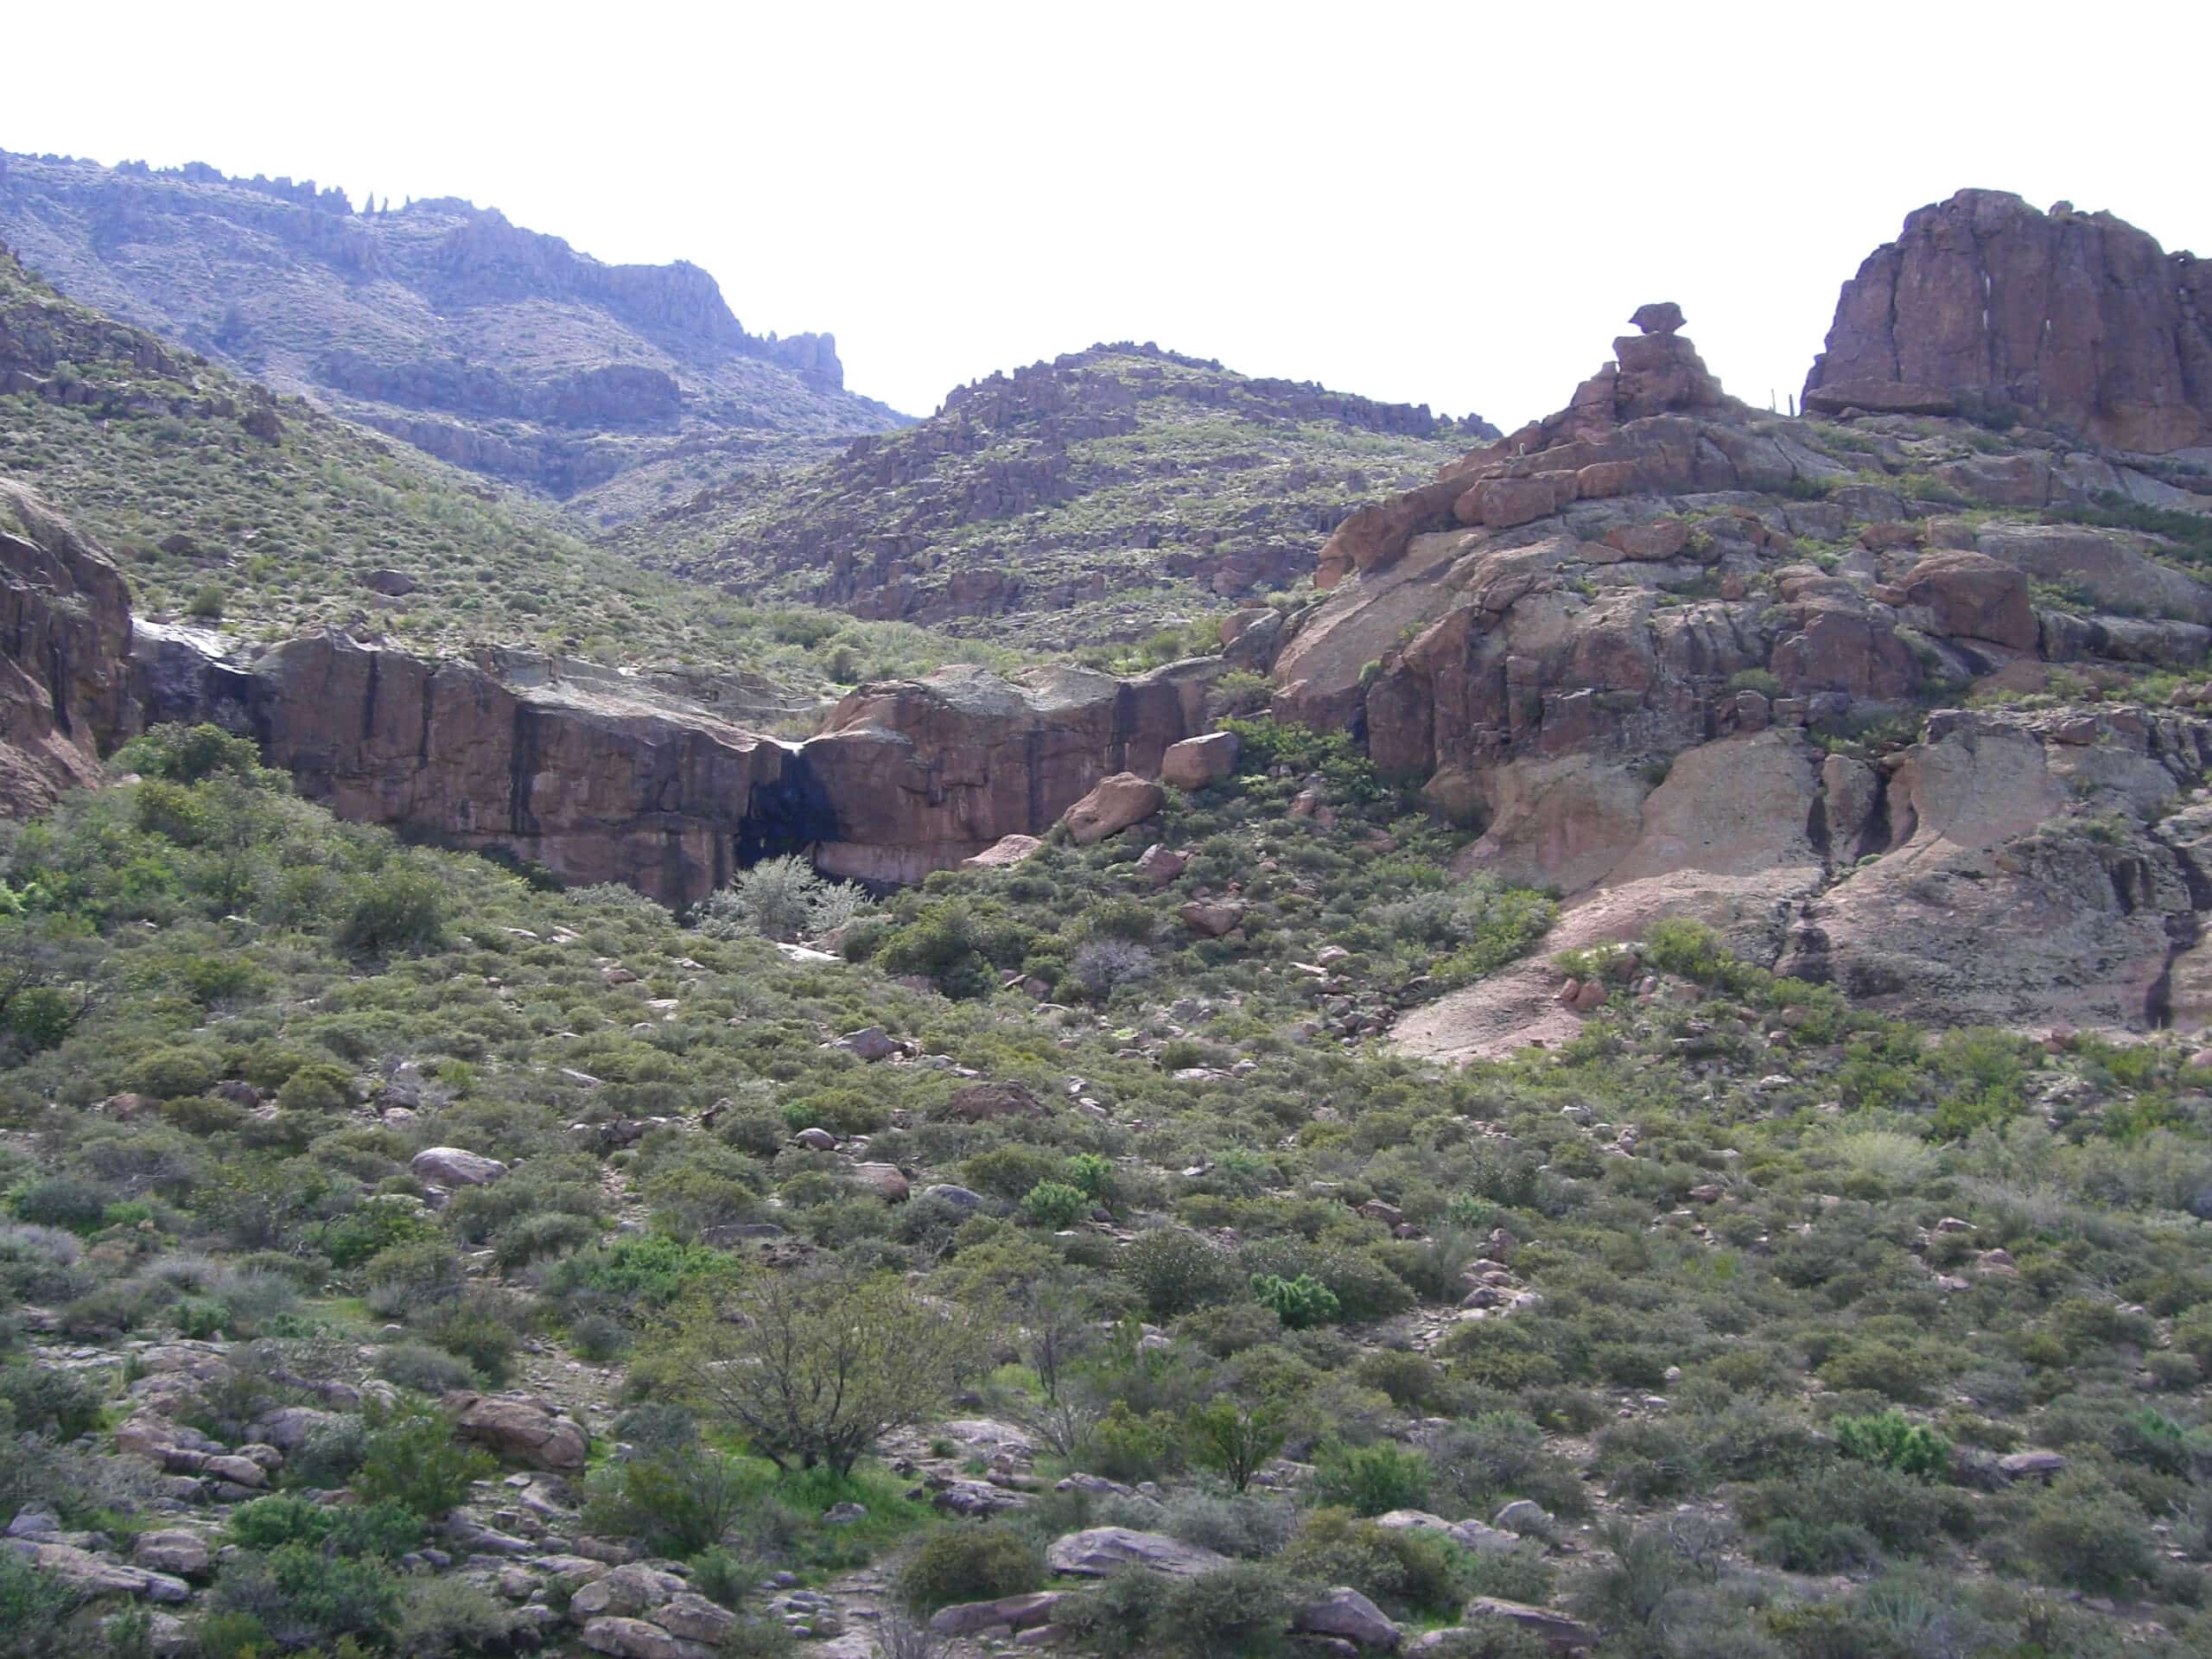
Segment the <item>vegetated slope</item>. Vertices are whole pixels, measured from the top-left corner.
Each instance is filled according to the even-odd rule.
[[[692,266],[609,266],[454,198],[353,208],[343,193],[284,180],[231,180],[200,164],[168,170],[0,153],[0,240],[70,295],[457,464],[561,497],[591,516],[626,516],[671,495],[691,453],[719,438],[713,472],[816,458],[820,441],[898,426],[902,416],[847,391],[831,335],[755,336],[741,327],[709,274]],[[625,477],[650,464],[650,482]]]
[[[844,647],[844,674],[896,672],[976,654],[912,630],[763,610],[652,572],[581,539],[558,512],[289,399],[59,295],[0,250],[0,475],[35,486],[105,543],[124,565],[142,616],[211,623],[261,642],[319,626],[342,626],[430,653],[494,645],[585,656],[607,665],[646,664],[773,676],[790,683],[787,694],[757,687],[770,709],[810,706],[824,681],[810,653]]]
[[[769,871],[703,931],[617,889],[548,893],[486,864],[331,822],[215,734],[161,733],[123,757],[140,779],[77,797],[0,848],[7,1001],[0,1282],[14,1349],[0,1369],[7,1617],[39,1620],[40,1652],[104,1656],[103,1616],[149,1599],[161,1637],[238,1652],[275,1639],[421,1653],[535,1633],[621,1655],[719,1637],[746,1654],[877,1627],[904,1598],[954,1630],[1049,1618],[1071,1652],[1279,1653],[1291,1620],[1357,1629],[1371,1651],[1442,1623],[1445,1654],[1535,1655],[1516,1628],[1660,1659],[1904,1652],[1897,1631],[1938,1630],[1946,1652],[2190,1659],[2204,1624],[2210,1072],[2184,1046],[1925,1031],[1738,963],[1694,925],[1568,964],[1608,993],[1574,1042],[1447,1071],[1376,1053],[1356,1016],[1415,972],[1482,974],[1542,924],[1524,894],[1447,875],[1454,836],[1414,818],[1344,744],[1255,726],[1243,772],[1166,804],[1158,834],[1196,855],[1164,880],[1134,836],[1079,849],[1059,837],[1013,869],[951,875],[842,925],[851,960],[775,947],[741,925],[793,913]],[[1329,815],[1292,810],[1310,767],[1340,803]],[[1213,938],[1182,912],[1225,901],[1241,925]]]
[[[627,527],[619,543],[645,562],[774,594],[994,637],[1063,647],[1127,639],[1288,587],[1312,573],[1314,549],[1359,498],[1423,480],[1473,438],[1497,435],[1474,416],[1462,423],[1299,383],[1245,377],[1208,361],[1127,343],[1096,346],[957,389],[937,415],[907,431],[856,441],[842,458],[806,470],[714,488]]]

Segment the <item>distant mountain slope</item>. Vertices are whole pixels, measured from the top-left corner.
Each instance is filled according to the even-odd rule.
[[[1175,618],[1286,586],[1313,570],[1316,549],[1359,499],[1421,482],[1492,428],[1288,381],[1249,378],[1203,359],[1125,343],[1099,346],[955,390],[938,415],[904,432],[855,441],[840,460],[780,477],[742,479],[626,526],[619,541],[642,560],[881,618],[927,621],[1054,646],[1131,638]]]
[[[767,611],[650,570],[582,538],[551,505],[495,486],[248,380],[54,292],[0,246],[0,475],[38,490],[118,556],[142,617],[212,622],[254,645],[326,625],[394,641],[428,656],[503,646],[588,657],[610,665],[665,670],[690,696],[749,719],[770,721],[811,708],[826,687],[820,660],[836,660],[845,678],[933,669],[957,650],[916,630]],[[956,647],[961,660],[976,660],[973,644]]]
[[[461,200],[446,198],[356,213],[342,193],[284,180],[231,180],[203,164],[168,170],[0,152],[0,241],[67,294],[459,465],[570,499],[594,516],[621,516],[657,504],[620,482],[639,467],[732,434],[748,440],[717,457],[717,469],[818,459],[823,440],[893,429],[905,417],[846,390],[832,335],[757,336],[744,330],[709,274],[693,265],[607,265]]]

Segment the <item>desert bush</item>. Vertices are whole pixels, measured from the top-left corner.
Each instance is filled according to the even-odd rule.
[[[1324,1443],[1316,1454],[1313,1491],[1316,1502],[1342,1508],[1358,1516],[1371,1516],[1395,1510],[1421,1507],[1427,1497],[1432,1473],[1427,1459],[1417,1451],[1385,1441],[1367,1447],[1337,1442]]]
[[[956,1603],[993,1599],[1034,1590],[1044,1582],[1046,1563],[1035,1541],[1021,1529],[1001,1521],[943,1527],[925,1537],[899,1569],[899,1592],[908,1605],[925,1611]]]

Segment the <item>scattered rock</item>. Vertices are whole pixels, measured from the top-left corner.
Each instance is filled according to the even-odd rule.
[[[1294,1633],[1333,1637],[1350,1643],[1362,1650],[1395,1651],[1402,1641],[1402,1631],[1367,1597],[1351,1586],[1335,1586],[1322,1599],[1300,1608],[1294,1615],[1291,1628]]]

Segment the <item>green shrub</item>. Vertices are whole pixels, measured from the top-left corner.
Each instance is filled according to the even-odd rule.
[[[1033,1224],[1057,1231],[1071,1227],[1090,1214],[1090,1201],[1080,1189],[1058,1181],[1044,1181],[1033,1187],[1021,1200],[1022,1215]]]
[[[956,1603],[993,1599],[1034,1590],[1044,1582],[1045,1563],[1035,1541],[1022,1530],[1004,1522],[947,1526],[928,1534],[900,1570],[898,1581],[900,1596],[908,1605],[924,1612]]]
[[[33,1363],[0,1368],[0,1400],[17,1432],[36,1432],[62,1441],[72,1440],[99,1426],[102,1396],[81,1374]]]
[[[443,938],[445,900],[441,887],[430,875],[392,861],[367,881],[353,899],[339,927],[335,943],[348,952],[376,957],[423,953],[438,947]]]
[[[2051,1580],[2093,1593],[2119,1593],[2152,1573],[2157,1564],[2157,1549],[2143,1516],[2133,1503],[2089,1474],[2069,1471],[2031,1500],[2018,1537],[2020,1548]]]
[[[1870,1417],[1836,1417],[1832,1426],[1839,1448],[1846,1457],[1877,1464],[1928,1480],[1943,1479],[1949,1469],[1950,1453],[1948,1444],[1927,1427],[1912,1423],[1902,1413],[1894,1408]]]
[[[46,1659],[55,1651],[53,1640],[79,1599],[76,1592],[58,1575],[41,1571],[11,1551],[0,1551],[0,1659]]]
[[[1172,1318],[1225,1295],[1232,1281],[1233,1264],[1228,1255],[1194,1231],[1163,1227],[1141,1235],[1120,1254],[1119,1264],[1148,1311],[1159,1318]]]
[[[720,1545],[760,1487],[760,1477],[739,1459],[690,1445],[667,1452],[629,1457],[594,1474],[586,1512],[588,1522],[596,1533],[644,1540],[656,1554],[689,1556]]]
[[[1400,1509],[1421,1507],[1428,1494],[1431,1475],[1430,1463],[1421,1452],[1387,1441],[1363,1447],[1331,1440],[1317,1451],[1313,1490],[1316,1503],[1343,1508],[1359,1516],[1371,1516]]]
[[[1274,1274],[1258,1274],[1251,1280],[1255,1300],[1274,1312],[1287,1329],[1298,1330],[1334,1322],[1342,1313],[1338,1299],[1327,1287],[1311,1275],[1303,1274],[1287,1280]]]
[[[410,1580],[403,1592],[393,1637],[393,1647],[407,1659],[458,1659],[461,1656],[505,1651],[514,1624],[514,1615],[481,1586],[458,1577],[432,1575]]]
[[[470,1484],[496,1473],[498,1464],[486,1452],[456,1443],[449,1420],[435,1407],[404,1402],[393,1408],[365,1413],[369,1426],[362,1463],[353,1480],[353,1490],[371,1503],[389,1498],[425,1519],[436,1520],[466,1499]]]

